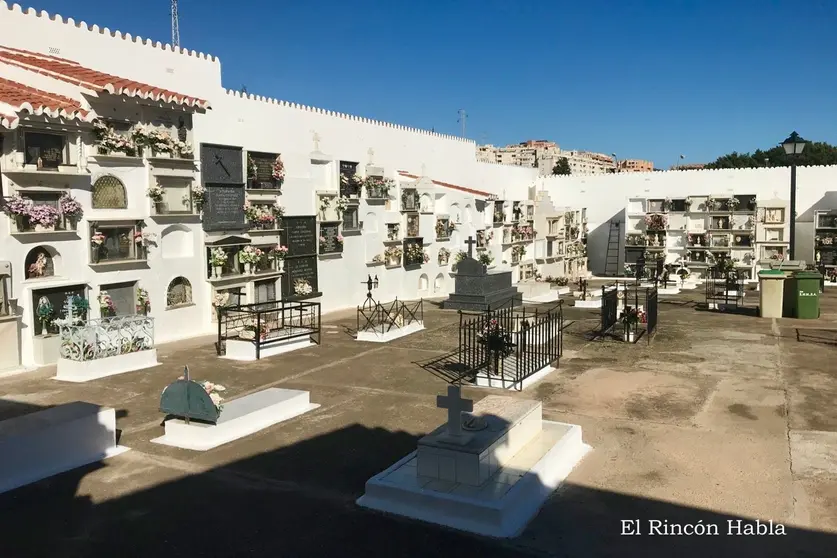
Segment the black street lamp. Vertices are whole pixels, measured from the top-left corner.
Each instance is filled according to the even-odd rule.
[[[790,204],[790,224],[789,241],[788,260],[793,260],[794,258],[796,215],[796,163],[798,156],[804,149],[807,142],[794,131],[789,137],[782,142],[782,146],[785,152],[789,156],[791,163]]]

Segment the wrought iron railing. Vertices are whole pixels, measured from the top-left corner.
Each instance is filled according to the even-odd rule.
[[[357,332],[368,332],[383,335],[393,329],[404,328],[415,322],[423,323],[424,318],[423,311],[423,298],[414,303],[405,303],[396,299],[392,302],[368,304],[357,309]]]
[[[146,316],[121,316],[87,320],[80,324],[65,324],[59,326],[61,340],[60,355],[64,359],[83,362],[154,349],[154,318]]]
[[[225,354],[227,340],[251,341],[255,347],[256,359],[260,358],[262,348],[275,342],[307,337],[317,344],[321,343],[321,305],[315,302],[277,300],[266,302],[232,306],[219,308],[217,351],[219,355]]]

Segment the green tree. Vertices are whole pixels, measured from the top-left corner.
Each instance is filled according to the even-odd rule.
[[[710,169],[790,166],[791,158],[784,151],[783,146],[776,146],[766,151],[758,149],[752,153],[742,153],[734,152],[720,157],[705,167]],[[802,153],[795,157],[798,166],[837,165],[837,147],[831,145],[824,142],[809,142],[805,147]]]
[[[559,158],[552,170],[553,175],[571,175],[571,169],[567,158],[563,157]]]

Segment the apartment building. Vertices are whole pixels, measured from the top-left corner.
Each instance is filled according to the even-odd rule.
[[[631,159],[618,161],[618,172],[652,172],[654,169],[654,164],[650,161]]]

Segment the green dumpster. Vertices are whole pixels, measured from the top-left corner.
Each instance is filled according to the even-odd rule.
[[[788,272],[784,283],[783,294],[782,316],[786,318],[797,318],[797,311],[796,309],[798,285],[796,274],[792,272]]]
[[[794,317],[801,319],[818,319],[820,314],[819,304],[820,284],[822,277],[821,273],[806,271],[799,271],[794,274],[796,286],[795,290],[796,300],[794,306]]]

